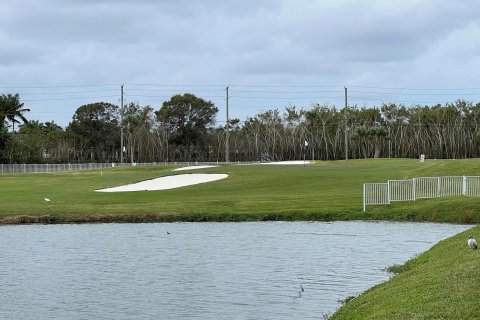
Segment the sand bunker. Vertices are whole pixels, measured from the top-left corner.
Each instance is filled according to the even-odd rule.
[[[297,160],[293,161],[288,161],[274,162],[262,163],[267,165],[271,164],[278,165],[297,165],[310,164],[311,162],[307,160],[306,161],[300,160]]]
[[[184,171],[189,170],[202,169],[215,167],[217,166],[209,165],[199,165],[195,166],[183,167],[172,170],[174,171]]]
[[[218,180],[223,179],[229,176],[226,174],[180,174],[182,175],[177,175],[162,177],[150,180],[143,181],[133,184],[97,190],[94,191],[101,192],[117,192],[140,191],[147,191],[164,190],[199,184]]]

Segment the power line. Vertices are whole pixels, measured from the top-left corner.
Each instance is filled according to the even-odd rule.
[[[72,88],[91,87],[112,86],[118,86],[118,84],[86,84],[82,85],[60,85],[40,86],[0,86],[0,89],[46,89],[55,88]]]
[[[105,90],[98,90],[78,91],[73,91],[53,92],[21,92],[22,95],[50,95],[69,94],[79,94],[88,93],[107,92],[113,92],[117,90],[113,89],[107,89]]]
[[[132,91],[149,92],[172,92],[172,89],[145,89],[129,88],[128,91]],[[224,92],[224,90],[214,90],[206,89],[208,90],[202,89],[201,93],[202,92]]]
[[[311,91],[278,91],[258,90],[234,90],[234,92],[243,93],[269,93],[288,94],[302,94],[321,93],[341,93],[344,91],[340,90],[325,90],[317,91],[319,90]]]
[[[423,91],[429,91],[427,90],[434,91],[438,91],[442,90],[447,91],[452,91],[456,90],[461,91],[476,90],[480,90],[480,87],[462,88],[418,88],[398,87],[389,87],[369,86],[356,86],[352,85],[348,87],[357,88],[375,89],[390,90],[402,90]]]
[[[171,95],[148,95],[130,94],[126,94],[127,96],[132,97],[136,97],[153,98],[171,98]],[[217,98],[224,98],[224,96],[205,96],[204,98],[206,99]]]
[[[342,96],[338,95],[320,95],[324,93],[342,93],[341,86],[333,85],[271,85],[238,84],[229,86],[231,91],[229,98],[234,102],[232,108],[266,108],[262,101],[275,108],[287,101],[292,105],[308,103],[312,104],[333,103],[332,107],[336,104],[340,107]],[[383,103],[391,102],[396,103],[429,104],[448,103],[451,97],[456,96],[474,99],[480,95],[480,88],[475,87],[463,88],[422,88],[367,86],[349,86],[350,92],[356,95],[349,96],[351,102],[368,101]],[[22,86],[0,86],[0,89],[35,89],[35,92],[19,92],[26,98],[21,101],[32,103],[37,102],[80,100],[110,100],[119,96],[110,94],[117,91],[119,84],[79,84],[74,85]],[[221,84],[169,84],[147,83],[133,83],[126,85],[126,95],[132,98],[141,99],[167,99],[171,97],[167,92],[192,89],[197,94],[219,93],[224,91],[225,86]],[[223,95],[205,95],[204,98],[219,101],[218,99],[226,99]],[[241,100],[257,100],[259,104],[251,105],[243,105]],[[434,99],[419,100],[411,99],[402,99],[402,97],[418,97],[424,97],[429,96]],[[106,93],[102,95],[78,96],[90,93]],[[76,88],[81,90],[60,90],[66,88]],[[143,95],[142,93],[159,93]],[[363,89],[375,89],[373,90],[361,90]]]
[[[349,92],[362,93],[369,94],[390,95],[398,95],[419,96],[434,96],[432,95],[452,96],[459,95],[459,93],[408,93],[388,92],[382,92],[364,91],[352,90]],[[461,95],[480,95],[480,91],[475,93],[461,93]]]
[[[84,97],[74,97],[60,98],[56,98],[36,99],[21,99],[22,101],[27,102],[32,102],[51,101],[56,101],[75,100],[94,99],[99,99],[115,97],[118,98],[118,95],[109,95],[108,96],[104,96]]]
[[[141,84],[129,83],[131,84],[126,84],[126,86],[147,86],[166,87],[225,87],[225,85],[223,84],[157,84],[147,83]]]
[[[384,103],[392,103],[390,102],[397,103],[402,103],[421,104],[436,104],[444,102],[442,101],[424,101],[406,100],[402,100],[392,99],[386,100],[388,99],[375,98],[363,97],[353,96],[349,96],[349,98],[361,100],[376,101],[378,101]]]
[[[233,84],[235,85],[230,85],[230,87],[244,87],[249,88],[253,87],[268,88],[338,88],[342,86],[336,85],[251,85]]]
[[[294,99],[301,100],[306,100],[325,99],[335,99],[344,98],[341,96],[334,96],[314,97],[275,97],[269,96],[271,97],[259,96],[237,96],[233,95],[235,96],[231,96],[231,98],[244,99],[258,99],[285,100],[296,100]]]

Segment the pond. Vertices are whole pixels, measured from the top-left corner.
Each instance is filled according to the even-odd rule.
[[[339,306],[339,300],[352,296],[388,279],[391,275],[384,271],[385,267],[402,263],[426,250],[439,241],[469,228],[463,225],[420,223],[362,222],[254,222],[250,223],[190,223],[48,225],[0,226],[0,289],[2,300],[0,307],[0,319],[322,319],[324,315],[333,313]]]

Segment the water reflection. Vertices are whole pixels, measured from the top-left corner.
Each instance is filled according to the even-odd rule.
[[[204,223],[58,225],[0,226],[0,248],[2,255],[0,262],[1,293],[0,318],[11,319],[272,319],[318,319],[324,314],[333,312],[338,306],[338,301],[359,293],[389,277],[382,269],[393,264],[400,264],[425,250],[438,241],[468,228],[460,225],[371,222],[337,222],[325,223],[287,222],[265,222],[261,223]],[[305,289],[300,293],[300,284]]]

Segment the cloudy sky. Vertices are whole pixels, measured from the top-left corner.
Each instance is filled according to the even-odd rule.
[[[443,103],[461,98],[480,103],[480,2],[475,0],[253,0],[136,0],[1,0],[0,8],[0,93],[20,93],[21,99],[31,111],[26,118],[43,121],[53,120],[63,126],[70,122],[75,110],[82,104],[103,101],[119,104],[121,83],[125,85],[125,100],[158,108],[175,93],[191,92],[214,102],[220,109],[218,120],[225,120],[225,86],[230,86],[230,116],[243,119],[269,109],[291,105],[308,108],[314,103],[327,104],[342,107],[344,103],[344,86],[348,87],[349,105],[372,106],[387,102],[403,103],[407,105]]]

